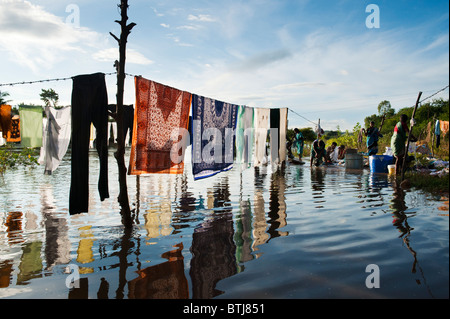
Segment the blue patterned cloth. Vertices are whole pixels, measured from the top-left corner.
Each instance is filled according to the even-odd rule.
[[[197,180],[213,176],[221,172],[229,170],[233,167],[234,155],[235,134],[238,106],[231,104],[196,95],[192,95],[192,117],[193,121],[192,126],[193,139],[192,148],[192,163],[194,180]]]

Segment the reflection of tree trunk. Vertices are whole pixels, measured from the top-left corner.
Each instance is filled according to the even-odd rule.
[[[121,32],[120,39],[115,36],[114,34],[110,33],[117,41],[119,45],[119,54],[120,52],[119,62],[116,61],[117,75],[117,104],[116,109],[117,137],[117,150],[114,155],[118,165],[118,170],[120,190],[119,192],[118,201],[121,207],[122,221],[126,227],[130,227],[132,223],[131,214],[129,203],[126,178],[127,170],[125,164],[125,145],[123,127],[124,126],[123,119],[124,107],[123,102],[125,75],[125,70],[126,48],[127,38],[132,29],[135,25],[135,23],[127,24],[128,16],[127,18],[128,0],[121,0],[120,8],[121,10],[121,21],[115,20],[121,27]]]
[[[127,283],[126,275],[128,266],[128,262],[127,257],[130,253],[130,252],[134,245],[131,241],[132,232],[131,228],[126,228],[123,235],[119,245],[120,246],[120,250],[117,254],[119,258],[119,282],[118,287],[116,291],[116,299],[124,299],[124,288]]]

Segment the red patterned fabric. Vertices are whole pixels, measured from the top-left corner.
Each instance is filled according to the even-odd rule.
[[[188,129],[191,97],[190,93],[178,90],[141,77],[135,77],[136,103],[133,130],[133,136],[129,169],[129,174],[134,175],[158,173],[163,174],[179,174],[183,173],[184,167],[184,162],[176,163],[172,162],[170,154],[173,145],[179,141],[170,139],[174,134],[174,129],[180,129],[178,136],[182,134],[182,129]]]

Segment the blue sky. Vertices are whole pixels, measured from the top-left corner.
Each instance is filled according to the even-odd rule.
[[[449,1],[370,1],[280,0],[170,1],[129,0],[129,22],[138,23],[129,36],[128,47],[127,73],[139,75],[186,91],[232,103],[257,107],[288,107],[314,122],[320,118],[324,129],[349,129],[369,115],[376,113],[379,101],[389,100],[395,109],[414,105],[419,91],[423,91],[424,98],[449,84]],[[99,72],[113,72],[113,61],[118,57],[118,47],[108,32],[120,34],[119,26],[113,21],[120,18],[117,6],[120,0],[52,0],[0,0],[0,83],[41,80]],[[40,89],[53,88],[60,94],[61,105],[70,104],[71,81],[56,82],[0,87],[10,94],[11,104],[26,103],[39,104]],[[375,3],[380,9],[380,28],[366,28],[366,6]],[[309,127],[311,123],[291,112],[289,119],[289,127]],[[125,91],[125,103],[134,103],[134,81],[128,76]],[[107,76],[109,103],[115,103],[116,76]],[[79,27],[67,20],[73,12],[65,10],[71,5],[79,8]],[[438,95],[448,99],[449,90]]]

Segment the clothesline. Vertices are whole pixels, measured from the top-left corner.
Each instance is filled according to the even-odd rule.
[[[9,86],[20,85],[29,84],[40,83],[49,82],[60,81],[71,80],[75,77],[67,77],[63,78],[49,79],[44,80],[30,81],[25,81],[12,83],[8,83],[0,84],[0,87],[5,86]],[[420,103],[422,103],[436,95],[441,92],[449,88],[450,85],[447,85],[447,86],[439,90],[427,97],[421,100]],[[319,125],[317,123],[312,121],[308,119],[302,115],[296,112],[291,108],[288,108],[290,112],[291,112],[302,118],[308,122],[315,125]],[[126,73],[125,72],[126,76],[137,77],[141,77],[141,75],[137,75]],[[105,73],[105,75],[114,75],[118,73],[116,72],[111,72],[109,73]]]

